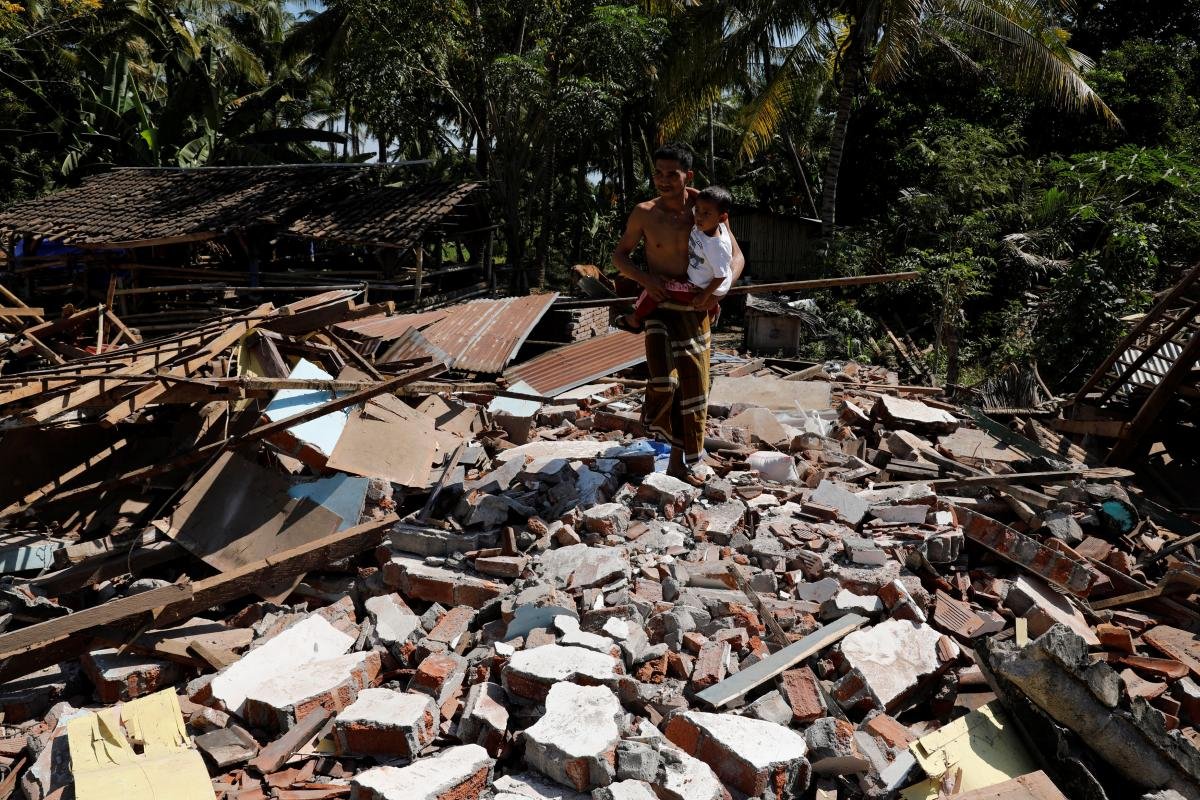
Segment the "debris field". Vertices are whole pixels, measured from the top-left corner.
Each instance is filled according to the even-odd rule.
[[[1096,465],[1086,450],[1031,418],[1009,426],[880,368],[845,362],[803,366],[717,353],[709,410],[707,483],[697,487],[665,474],[666,452],[641,429],[637,337],[613,338],[591,361],[555,351],[504,372],[539,314],[513,301],[476,337],[437,330],[453,313],[380,331],[398,317],[335,293],[216,318],[193,329],[145,342],[106,311],[115,338],[91,348],[94,328],[48,323],[3,341],[0,545],[0,798],[292,800],[592,800],[1157,798],[1200,798],[1200,579],[1194,523],[1147,498],[1129,470]]]

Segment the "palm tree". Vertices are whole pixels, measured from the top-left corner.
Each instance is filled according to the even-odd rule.
[[[814,69],[822,58],[836,94],[835,114],[821,188],[822,231],[829,236],[835,224],[838,180],[853,102],[866,86],[885,87],[909,72],[923,47],[944,47],[964,68],[982,72],[981,58],[1017,89],[1047,99],[1065,111],[1096,113],[1111,124],[1119,125],[1117,118],[1083,78],[1093,63],[1068,45],[1068,35],[1058,23],[1056,12],[1071,12],[1074,0],[811,0],[806,4],[739,0],[726,7],[722,17],[706,26],[714,57],[707,60],[706,80],[696,80],[697,67],[677,71],[691,76],[693,90],[678,95],[677,113],[667,116],[663,134],[671,136],[712,97],[738,80],[745,82],[747,73],[732,68],[749,63],[752,48],[761,51],[764,34],[783,58],[745,111],[742,155],[751,157],[773,133],[780,132],[785,106],[816,73]],[[680,57],[685,64],[694,61],[696,50],[690,49]]]

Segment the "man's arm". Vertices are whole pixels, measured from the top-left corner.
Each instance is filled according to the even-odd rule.
[[[644,237],[643,216],[642,210],[635,207],[629,218],[625,231],[615,248],[612,258],[612,263],[619,273],[642,286],[654,300],[663,301],[667,296],[661,282],[657,276],[637,268],[633,263],[630,257],[633,251]]]
[[[733,273],[733,279],[730,285],[737,285],[745,266],[745,261],[744,256],[736,239],[731,228],[727,223],[732,249],[732,260],[731,264]]]

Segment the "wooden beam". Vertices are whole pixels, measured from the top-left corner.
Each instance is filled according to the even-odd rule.
[[[7,681],[52,664],[77,657],[92,646],[93,637],[86,628],[76,626],[88,612],[98,620],[95,625],[107,624],[133,632],[141,628],[139,615],[152,609],[160,609],[155,616],[156,627],[164,627],[180,622],[214,607],[252,594],[264,584],[287,581],[299,575],[371,549],[381,544],[398,518],[394,513],[278,553],[230,572],[226,572],[192,583],[176,584],[107,603],[0,637],[0,664],[0,681]],[[34,629],[55,624],[54,634],[69,628],[52,639],[37,635],[9,639]],[[23,649],[6,645],[6,639]]]
[[[912,280],[920,276],[920,272],[909,272],[887,273],[871,275],[784,282],[750,285],[738,285],[730,288],[728,295],[757,294],[791,291],[806,291]],[[617,297],[580,300],[556,301],[551,308],[562,309],[631,304],[636,301],[637,297]]]
[[[0,316],[13,317],[40,317],[45,313],[43,308],[37,307],[20,306],[22,307],[0,307]]]
[[[237,343],[244,335],[251,331],[259,324],[261,320],[253,319],[236,323],[209,342],[195,355],[186,357],[183,363],[167,372],[167,376],[180,378],[189,377],[225,350]],[[167,383],[155,382],[145,387],[119,402],[99,420],[103,426],[113,426],[126,417],[152,402],[167,390]],[[268,302],[255,310],[254,316],[270,313],[274,306]]]
[[[104,624],[125,620],[152,610],[191,600],[193,596],[193,584],[185,579],[178,583],[110,601],[60,617],[26,627],[0,636],[0,660],[36,650],[70,636]]]

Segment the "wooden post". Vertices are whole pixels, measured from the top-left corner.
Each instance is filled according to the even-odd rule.
[[[419,303],[422,294],[423,272],[423,247],[421,243],[418,243],[414,251],[416,272],[415,279],[414,303]]]
[[[483,253],[482,258],[489,292],[494,293],[496,289],[496,283],[493,265],[493,242],[494,232],[490,229],[484,233]]]

